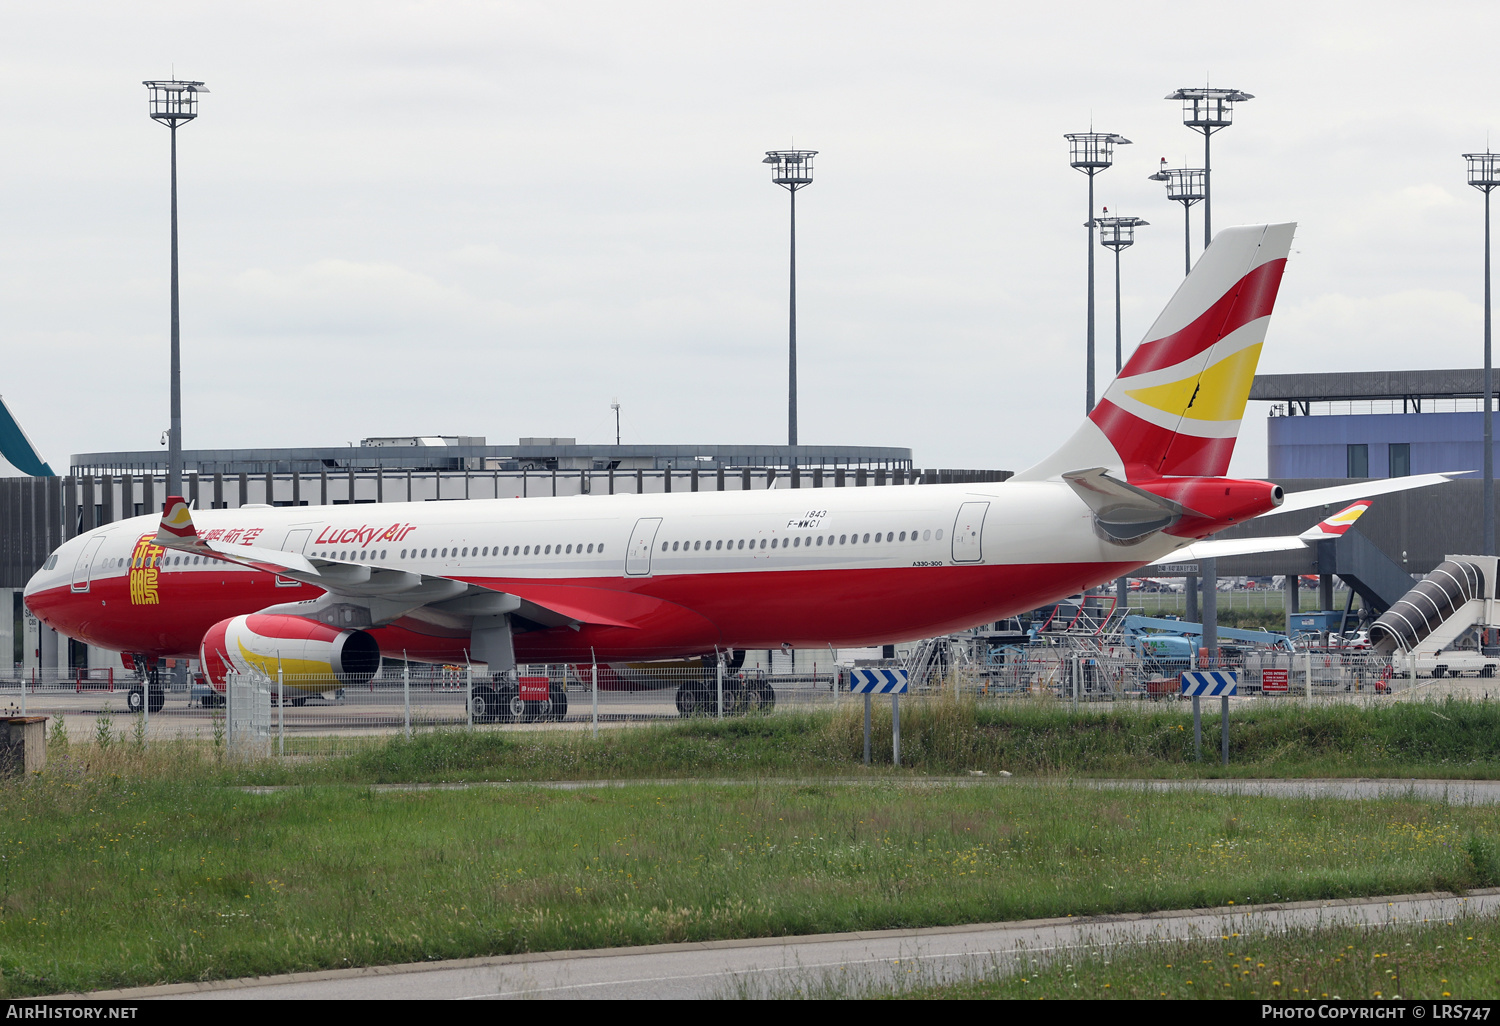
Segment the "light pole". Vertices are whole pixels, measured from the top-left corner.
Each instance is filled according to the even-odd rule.
[[[1118,134],[1090,132],[1084,133],[1069,133],[1064,136],[1070,143],[1070,166],[1088,175],[1088,220],[1084,223],[1088,230],[1086,391],[1086,413],[1091,412],[1095,404],[1095,361],[1094,228],[1094,176],[1112,165],[1114,145],[1130,145],[1131,141]]]
[[[1118,216],[1114,217],[1105,216],[1096,219],[1101,230],[1100,243],[1113,251],[1115,260],[1115,370],[1117,375],[1123,367],[1122,355],[1121,297],[1120,252],[1134,244],[1133,231],[1138,227],[1148,226],[1149,222],[1139,218]]]
[[[1117,376],[1121,371],[1123,364],[1122,337],[1120,252],[1134,244],[1134,228],[1150,225],[1147,221],[1136,217],[1118,216],[1104,216],[1097,219],[1101,232],[1100,243],[1113,251],[1115,260],[1115,371]],[[1117,579],[1117,609],[1124,611],[1128,600],[1128,578],[1122,577]],[[1109,214],[1106,206],[1103,213]]]
[[[1231,125],[1234,103],[1252,100],[1254,95],[1232,89],[1203,87],[1177,89],[1165,99],[1182,101],[1184,125],[1202,133],[1204,137],[1204,167],[1203,171],[1204,211],[1204,247],[1208,246],[1212,237],[1211,206],[1211,173],[1210,144],[1211,134]]]
[[[1165,167],[1166,158],[1161,158],[1161,169],[1148,179],[1166,183],[1168,199],[1182,203],[1184,212],[1185,274],[1191,273],[1192,260],[1191,255],[1190,206],[1206,198],[1206,172],[1201,169],[1169,169]]]
[[[772,182],[787,189],[790,195],[790,279],[789,302],[789,390],[788,433],[790,446],[798,445],[797,400],[796,297],[796,265],[795,200],[796,192],[813,183],[813,159],[819,151],[767,151],[763,163],[772,165]]]
[[[166,490],[168,495],[180,495],[182,470],[181,427],[179,272],[177,209],[176,131],[179,126],[197,117],[197,95],[208,91],[202,82],[175,80],[142,82],[148,89],[150,118],[169,126],[171,142],[170,209],[171,256],[170,275],[170,407],[169,452]]]
[[[616,445],[620,446],[620,412],[621,406],[617,398],[612,400],[611,407],[614,413],[616,422]]]
[[[1484,381],[1483,452],[1484,467],[1483,494],[1483,555],[1495,554],[1495,533],[1492,414],[1493,400],[1492,375],[1492,329],[1490,247],[1490,193],[1500,182],[1500,154],[1486,152],[1464,154],[1468,167],[1468,183],[1484,193]]]

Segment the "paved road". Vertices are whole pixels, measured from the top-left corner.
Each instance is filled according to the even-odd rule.
[[[694,785],[701,786],[809,785],[834,786],[896,785],[910,787],[985,786],[1078,787],[1149,790],[1155,792],[1194,790],[1229,795],[1350,800],[1401,798],[1442,802],[1457,805],[1500,805],[1500,780],[1366,779],[1302,779],[1113,780],[994,777],[908,777],[880,774],[862,777],[754,778],[672,778],[650,779],[517,781],[512,782],[353,784],[347,786],[382,791],[459,790],[482,787],[539,788],[570,791],[575,790]],[[294,789],[302,785],[267,786],[251,785],[240,789],[251,794],[268,794]]]
[[[373,999],[588,998],[693,998],[772,994],[832,977],[876,979],[899,977],[915,969],[928,981],[954,977],[994,965],[1006,967],[1102,944],[1153,943],[1196,937],[1344,924],[1382,925],[1500,914],[1500,888],[1459,897],[1433,894],[1364,899],[990,924],[923,930],[907,930],[550,953],[300,974],[290,976],[136,989],[93,996],[115,998],[369,1000]]]

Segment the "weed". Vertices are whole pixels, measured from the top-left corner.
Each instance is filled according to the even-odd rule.
[[[97,715],[95,722],[94,746],[102,750],[109,750],[114,738],[113,727],[113,717],[108,709],[101,709]]]

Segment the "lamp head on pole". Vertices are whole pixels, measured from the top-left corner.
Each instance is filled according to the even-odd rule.
[[[763,163],[772,165],[772,182],[794,192],[813,183],[813,159],[819,151],[788,150],[790,151],[767,151]]]
[[[1088,133],[1068,133],[1063,136],[1070,142],[1070,166],[1091,176],[1113,165],[1113,148],[1118,145],[1129,145],[1132,141],[1115,133],[1086,132]]]
[[[210,92],[202,82],[177,80],[154,80],[142,82],[148,89],[150,117],[173,128],[197,117],[197,94]]]
[[[1095,223],[1101,230],[1100,243],[1104,246],[1118,252],[1132,245],[1134,241],[1133,234],[1135,228],[1149,225],[1149,222],[1137,217],[1121,216],[1104,216],[1095,219]]]
[[[1468,164],[1468,184],[1486,193],[1500,185],[1500,154],[1488,152],[1482,153],[1468,153],[1463,155]]]
[[[1178,101],[1182,103],[1184,125],[1207,135],[1230,125],[1232,121],[1234,103],[1252,100],[1254,95],[1235,89],[1202,87],[1178,89],[1164,98]]]
[[[1148,176],[1148,180],[1166,183],[1168,198],[1188,206],[1204,199],[1206,195],[1206,177],[1204,169],[1178,168],[1165,168],[1165,158],[1162,158],[1162,166],[1156,174]]]

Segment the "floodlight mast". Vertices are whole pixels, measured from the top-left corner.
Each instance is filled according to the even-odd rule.
[[[1483,478],[1483,555],[1495,555],[1495,524],[1493,458],[1493,417],[1494,394],[1492,378],[1492,326],[1490,193],[1500,182],[1500,154],[1487,152],[1463,154],[1468,166],[1468,183],[1484,194],[1484,301],[1483,376],[1484,385],[1483,444],[1484,473]]]
[[[1204,248],[1210,244],[1212,236],[1211,205],[1211,175],[1210,142],[1212,134],[1232,124],[1234,103],[1252,100],[1254,95],[1238,90],[1220,88],[1203,87],[1179,89],[1167,95],[1165,99],[1182,101],[1183,125],[1204,134]]]
[[[197,94],[209,92],[203,82],[178,80],[150,80],[142,82],[148,88],[149,116],[170,128],[170,239],[170,414],[168,466],[166,485],[166,495],[181,495],[182,462],[180,355],[179,280],[176,150],[176,129],[197,117]]]
[[[1185,275],[1191,272],[1192,260],[1191,253],[1190,206],[1206,198],[1206,173],[1201,169],[1166,169],[1166,158],[1162,157],[1159,171],[1147,179],[1166,183],[1168,198],[1184,205]]]
[[[1120,251],[1133,245],[1135,228],[1149,226],[1149,222],[1136,217],[1120,216],[1112,217],[1106,216],[1096,219],[1101,229],[1100,243],[1113,251],[1115,260],[1115,371],[1118,376],[1123,367],[1122,350]]]
[[[1094,175],[1112,166],[1114,146],[1131,144],[1130,140],[1118,134],[1093,132],[1069,133],[1063,136],[1070,142],[1070,166],[1088,175],[1088,220],[1084,223],[1088,230],[1087,249],[1087,298],[1086,413],[1091,413],[1095,403],[1095,297],[1094,278],[1095,258],[1094,249]]]
[[[818,151],[789,150],[785,151],[767,151],[763,163],[772,165],[772,182],[788,190],[790,197],[790,273],[789,300],[789,377],[788,444],[795,447],[798,443],[797,390],[796,299],[795,192],[813,183],[813,160]],[[793,485],[798,479],[793,474]]]

